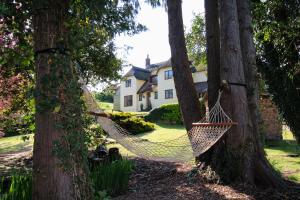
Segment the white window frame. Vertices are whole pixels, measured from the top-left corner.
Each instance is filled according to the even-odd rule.
[[[167,80],[174,78],[173,77],[173,71],[171,70],[168,70],[164,71],[164,79]]]
[[[173,89],[167,89],[169,90],[165,90],[165,99],[173,99]]]
[[[125,81],[125,87],[131,87],[131,79],[129,79]]]

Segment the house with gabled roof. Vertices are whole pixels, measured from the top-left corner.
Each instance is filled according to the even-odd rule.
[[[120,84],[116,89],[116,93],[114,99],[114,110],[118,110],[122,111],[131,112],[148,111],[155,108],[159,107],[164,104],[178,103],[173,76],[173,73],[170,59],[166,61],[154,64],[151,65],[149,55],[146,59],[146,64],[145,68],[142,68],[133,66],[122,78]],[[199,97],[204,94],[207,90],[207,77],[205,71],[197,71],[194,67],[190,67],[191,71],[197,93],[199,94]]]

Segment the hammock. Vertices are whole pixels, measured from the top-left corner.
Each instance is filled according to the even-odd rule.
[[[89,113],[97,117],[97,121],[105,132],[108,133],[109,137],[115,140],[129,151],[140,157],[153,160],[176,162],[185,162],[189,161],[205,152],[209,149],[229,130],[232,125],[236,124],[225,113],[220,104],[221,91],[216,102],[216,103],[210,111],[206,113],[206,117],[197,123],[193,123],[193,128],[187,133],[175,139],[166,141],[158,142],[150,141],[140,137],[134,136],[107,117],[104,117],[105,113],[99,107],[96,101],[85,85],[83,85],[83,95]]]

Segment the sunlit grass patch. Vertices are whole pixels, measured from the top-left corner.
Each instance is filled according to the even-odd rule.
[[[113,108],[113,103],[107,102],[98,102],[99,107],[105,111],[108,112],[112,112]]]
[[[288,131],[284,131],[283,136],[284,140],[281,141],[271,142],[267,144],[266,145],[265,149],[267,156],[268,159],[275,169],[279,171],[283,176],[289,179],[300,183],[300,147],[293,138],[292,134]]]
[[[32,148],[33,144],[33,134],[29,134],[31,135],[25,135],[29,137],[29,139],[24,141],[23,138],[25,136],[19,135],[21,136],[16,136],[0,138],[0,153],[10,153],[22,151],[29,150]]]

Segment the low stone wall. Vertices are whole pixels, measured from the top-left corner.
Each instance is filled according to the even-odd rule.
[[[261,97],[259,102],[260,106],[261,115],[264,122],[265,139],[268,140],[282,140],[282,122],[279,116],[278,110],[274,103],[273,103],[269,97]]]

